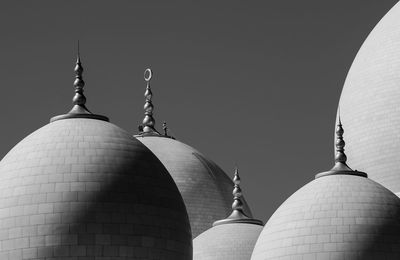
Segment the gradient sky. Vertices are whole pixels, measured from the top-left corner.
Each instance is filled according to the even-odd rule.
[[[345,0],[329,1],[313,0],[271,1],[227,1],[199,2],[181,1],[14,1],[2,2],[0,10],[0,68],[2,85],[0,155],[4,156],[18,141],[48,122],[49,118],[69,111],[73,94],[74,67],[77,39],[81,44],[81,55],[84,68],[85,92],[88,100],[87,105],[92,112],[109,116],[112,122],[134,134],[143,117],[144,91],[143,71],[150,65],[154,72],[152,83],[153,101],[158,130],[165,119],[176,138],[194,147],[217,163],[231,176],[236,162],[242,176],[242,188],[255,217],[266,221],[281,203],[296,190],[313,179],[316,173],[330,169],[333,164],[333,135],[336,110],[342,86],[349,68],[359,48],[376,23],[398,1],[392,0]]]

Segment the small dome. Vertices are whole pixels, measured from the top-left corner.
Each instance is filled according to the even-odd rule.
[[[152,151],[163,164],[171,175],[179,189],[185,203],[191,224],[193,238],[197,237],[198,235],[211,227],[214,221],[225,218],[231,213],[232,195],[232,190],[233,182],[221,168],[192,147],[171,138],[159,136],[146,136],[142,137],[138,136],[136,138]],[[248,216],[252,216],[249,208],[244,201],[244,211]]]
[[[395,193],[400,193],[400,161],[398,157],[400,153],[400,140],[399,136],[400,120],[400,76],[400,3],[397,3],[381,20],[372,31],[361,47],[348,73],[341,95],[339,104],[343,119],[347,126],[347,140],[352,144],[346,151],[353,168],[368,172],[370,178],[383,185]]]
[[[246,260],[250,259],[255,244],[259,235],[263,228],[263,226],[259,225],[240,223],[233,223],[229,224],[217,225],[202,233],[193,240],[193,260],[224,260],[228,259],[233,260]]]
[[[346,156],[344,152],[343,129],[339,118],[337,131],[335,166],[329,171],[317,174],[315,179],[297,191],[280,206],[268,221],[260,235],[253,252],[251,260],[282,259],[364,259],[382,259],[393,260],[400,259],[400,199],[388,189],[369,179],[365,173],[351,170],[346,163]]]
[[[266,259],[392,259],[400,259],[400,201],[398,197],[382,186],[368,178],[350,175],[331,175],[318,178],[301,188],[283,203],[267,222],[257,242],[251,260]]]
[[[72,118],[55,121],[39,129],[24,139],[9,152],[0,163],[0,199],[1,244],[0,255],[5,259],[21,259],[21,255],[29,254],[29,259],[64,259],[74,257],[81,259],[92,259],[99,257],[109,257],[115,259],[191,259],[192,252],[190,226],[184,204],[175,184],[167,171],[159,161],[147,148],[125,131],[114,125],[104,121],[93,119]]]
[[[236,168],[234,180],[235,185],[233,190],[234,200],[232,207],[232,214],[225,219],[214,222],[213,227],[196,237],[193,241],[193,260],[224,260],[228,259],[235,260],[246,260],[250,259],[254,246],[263,227],[263,223],[261,221],[247,217],[242,210],[242,192],[239,185],[240,181],[239,175]]]

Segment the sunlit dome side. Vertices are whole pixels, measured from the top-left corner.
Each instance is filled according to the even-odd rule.
[[[178,259],[185,260],[192,259],[192,242],[189,222],[185,207],[179,191],[165,168],[151,151],[125,131],[109,122],[106,117],[92,114],[84,105],[82,71],[79,57],[76,72],[74,107],[68,114],[51,118],[51,122],[26,137],[7,154],[0,163],[0,221],[1,225],[0,252],[1,259],[83,259]]]
[[[317,174],[315,179],[301,188],[285,201],[275,212],[266,224],[258,239],[251,260],[282,259],[385,259],[393,260],[400,259],[400,199],[390,191],[381,185],[367,178],[365,173],[351,170],[346,164],[346,157],[344,153],[344,142],[341,137],[343,130],[340,123],[337,130],[338,137],[337,142],[337,152],[334,166],[330,171]]]
[[[399,108],[400,98],[400,3],[397,3],[381,20],[372,31],[361,47],[348,73],[341,95],[339,104],[342,114],[347,126],[347,139],[352,145],[346,150],[353,168],[368,172],[369,177],[396,193],[400,193],[400,162],[398,158],[400,154],[400,112]]]
[[[235,260],[246,260],[250,259],[255,244],[259,235],[263,228],[263,224],[262,221],[250,218],[243,212],[242,192],[240,186],[240,177],[236,168],[234,179],[234,188],[233,193],[234,197],[234,201],[232,205],[232,213],[225,219],[214,222],[213,227],[207,230],[198,236],[193,241],[193,260],[224,260],[228,259]]]
[[[224,171],[215,163],[195,149],[175,139],[168,133],[168,129],[165,122],[163,126],[163,133],[158,132],[155,127],[155,120],[153,116],[154,107],[152,103],[152,99],[153,95],[150,86],[150,82],[153,72],[148,68],[145,72],[145,79],[147,83],[144,108],[145,112],[145,117],[143,121],[143,125],[139,125],[139,134],[135,136],[142,143],[152,151],[163,164],[169,172],[177,185],[181,193],[187,209],[191,225],[193,238],[211,227],[214,221],[225,218],[231,211],[231,191],[233,183]],[[247,204],[244,200],[244,211],[251,218],[252,214]]]

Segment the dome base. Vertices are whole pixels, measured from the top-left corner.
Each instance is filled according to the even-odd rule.
[[[73,113],[70,113],[66,114],[55,116],[50,119],[50,122],[53,122],[59,120],[74,118],[78,118],[95,119],[104,121],[109,122],[109,118],[105,116],[94,114],[90,114],[76,113],[78,114]]]
[[[332,175],[353,175],[361,177],[363,177],[367,178],[369,176],[366,173],[355,170],[356,171],[350,170],[352,171],[337,171],[332,170],[324,172],[323,172],[316,174],[315,179],[319,178],[320,177]]]
[[[233,210],[233,211],[230,216],[224,219],[216,221],[213,224],[213,226],[216,226],[224,224],[240,223],[247,224],[252,224],[264,226],[262,221],[256,219],[250,218],[245,214],[244,214],[242,210]]]

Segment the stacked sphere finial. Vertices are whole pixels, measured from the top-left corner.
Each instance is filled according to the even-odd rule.
[[[85,83],[82,77],[83,69],[80,58],[80,56],[79,51],[78,54],[75,69],[74,68],[75,74],[76,74],[74,83],[75,91],[75,95],[73,98],[73,104],[75,105],[84,106],[86,102],[86,98],[83,93],[84,91],[84,87]]]
[[[242,199],[242,195],[243,197],[242,191],[240,187],[240,183],[241,179],[240,180],[239,172],[237,167],[235,167],[235,170],[233,179],[234,187],[232,192],[233,196],[232,211],[230,215],[224,219],[215,221],[212,226],[214,226],[231,223],[246,223],[259,225],[263,225],[263,222],[257,219],[254,219],[246,215],[246,214],[243,209],[244,205]]]
[[[243,211],[243,204],[241,200],[242,195],[242,191],[240,187],[240,178],[237,167],[235,167],[235,171],[233,180],[234,184],[233,194],[234,198],[234,201],[232,205],[232,208],[234,211],[237,210]]]
[[[347,157],[344,152],[345,142],[343,139],[343,135],[344,131],[342,125],[340,117],[340,115],[339,114],[339,119],[336,131],[336,137],[337,135],[336,144],[336,149],[335,162],[346,163],[347,159]]]
[[[106,116],[95,114],[89,111],[85,105],[86,103],[86,98],[84,94],[83,95],[85,83],[82,75],[84,70],[81,62],[79,46],[79,41],[78,44],[78,49],[77,58],[74,70],[75,74],[74,86],[75,90],[75,94],[72,100],[73,106],[71,110],[66,114],[56,116],[51,118],[50,122],[68,118],[89,118],[101,120],[106,121],[110,121]]]
[[[263,227],[263,222],[259,220],[250,218],[244,214],[243,210],[242,193],[240,186],[240,179],[237,167],[236,167],[233,179],[234,185],[233,193],[234,201],[232,205],[232,212],[227,218],[214,222],[213,227],[210,228],[202,233],[193,240],[193,260],[224,260],[228,259],[233,260],[249,260],[258,237]]]
[[[147,68],[144,73],[144,78],[147,84],[145,94],[144,93],[145,101],[144,109],[145,113],[145,117],[143,120],[143,133],[147,134],[148,133],[155,134],[153,133],[158,133],[155,129],[155,120],[153,117],[153,111],[154,107],[152,103],[152,96],[153,96],[150,85],[150,82],[152,78],[153,74],[152,70],[149,68]]]

